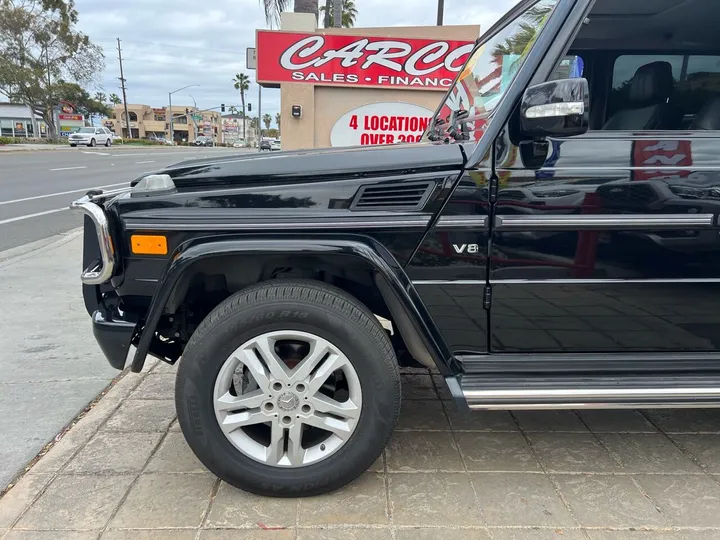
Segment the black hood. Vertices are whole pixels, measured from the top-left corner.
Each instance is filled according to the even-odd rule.
[[[289,180],[325,177],[331,179],[405,173],[437,171],[462,168],[464,161],[461,145],[438,145],[427,143],[383,146],[331,148],[291,151],[240,153],[236,155],[187,160],[167,167],[162,172],[170,175],[178,188],[202,185],[206,186],[263,183],[285,183]]]

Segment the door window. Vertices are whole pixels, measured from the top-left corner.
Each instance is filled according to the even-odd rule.
[[[607,118],[630,106],[629,95],[633,77],[640,67],[656,62],[667,62],[671,65],[673,81],[673,91],[670,101],[677,119],[671,126],[671,130],[690,130],[696,114],[709,102],[720,97],[720,56],[706,55],[622,55],[617,58],[614,65],[611,91],[608,102]]]

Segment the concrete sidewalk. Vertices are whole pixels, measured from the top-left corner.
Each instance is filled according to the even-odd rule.
[[[110,367],[98,347],[92,334],[90,319],[83,304],[79,274],[82,258],[82,231],[76,231],[0,253],[0,434],[0,491],[69,422],[119,373]]]
[[[384,455],[358,481],[332,494],[304,499],[270,499],[247,494],[219,481],[196,460],[179,432],[173,403],[174,368],[155,363],[145,374],[128,374],[0,500],[0,536],[1,540],[61,539],[84,540],[222,540],[226,539],[325,540],[718,540],[720,529],[720,410],[544,412],[458,414],[453,409],[443,386],[427,372],[414,370],[403,374],[404,401],[400,424]]]

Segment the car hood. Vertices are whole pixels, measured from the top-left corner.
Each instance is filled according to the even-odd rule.
[[[334,180],[351,177],[374,176],[454,169],[461,169],[464,163],[463,152],[459,145],[437,145],[428,143],[332,148],[267,153],[253,152],[237,155],[209,158],[185,160],[159,171],[171,176],[177,188],[260,184],[283,183],[294,180],[303,181],[311,177],[315,180],[323,178]],[[466,153],[472,149],[466,148]]]

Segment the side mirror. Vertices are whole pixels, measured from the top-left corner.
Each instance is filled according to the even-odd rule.
[[[521,129],[524,135],[536,137],[567,137],[579,135],[586,133],[589,127],[589,86],[587,80],[583,78],[574,78],[551,81],[528,87],[524,94],[521,105]]]

